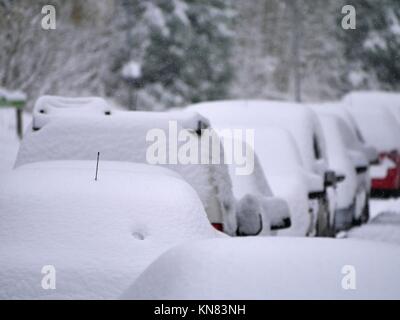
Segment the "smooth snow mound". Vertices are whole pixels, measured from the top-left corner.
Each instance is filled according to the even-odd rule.
[[[122,297],[127,299],[332,299],[400,299],[400,247],[386,244],[352,240],[291,238],[248,238],[246,239],[218,239],[201,241],[177,247],[165,253],[146,270]],[[342,268],[349,265],[356,269],[356,290],[343,290],[342,285],[343,276]]]
[[[36,299],[55,298],[66,299],[117,298],[154,259],[174,245],[190,240],[216,237],[217,233],[210,225],[199,198],[193,189],[175,173],[164,168],[148,166],[143,164],[100,162],[98,181],[94,181],[96,161],[58,161],[25,165],[3,176],[0,183],[0,299]],[[43,275],[41,271],[44,265],[53,265],[56,270],[56,290],[44,290],[41,286]]]
[[[400,199],[391,199],[379,200],[373,199],[375,200],[371,200],[370,204],[371,218],[373,218],[377,216],[382,213],[387,212],[399,213],[400,216]]]

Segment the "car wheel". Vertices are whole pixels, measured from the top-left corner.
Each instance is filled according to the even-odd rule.
[[[368,194],[365,199],[365,204],[361,217],[361,223],[367,223],[370,217],[370,199]]]
[[[319,237],[330,237],[333,235],[333,231],[330,225],[330,221],[329,204],[327,199],[323,198],[322,197],[319,201],[319,207],[316,226],[316,236]]]

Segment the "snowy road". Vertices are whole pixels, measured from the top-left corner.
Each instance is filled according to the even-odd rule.
[[[351,229],[346,235],[347,238],[357,238],[366,240],[387,242],[400,245],[400,199],[390,199],[388,200],[375,200],[371,201],[371,219],[367,224]]]

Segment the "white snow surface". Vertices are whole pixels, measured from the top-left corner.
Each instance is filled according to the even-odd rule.
[[[34,105],[33,114],[33,128],[38,129],[42,128],[48,122],[55,118],[76,117],[85,118],[94,115],[106,115],[106,113],[111,113],[111,108],[108,104],[107,101],[99,97],[72,97],[54,96],[44,95],[39,98]]]
[[[129,62],[123,66],[121,73],[122,76],[126,79],[137,79],[141,77],[142,75],[142,69],[141,64],[135,61],[131,61]]]
[[[391,199],[379,200],[375,199],[370,201],[370,212],[371,218],[369,222],[359,227],[355,227],[345,234],[346,237],[351,238],[367,239],[374,241],[385,242],[393,244],[400,245],[400,199]]]
[[[350,93],[344,97],[344,101],[349,104],[366,105],[371,106],[375,108],[386,108],[395,118],[400,125],[400,94],[396,92],[374,91],[357,91]]]
[[[39,299],[55,298],[68,299],[117,298],[157,256],[174,245],[187,241],[219,236],[208,221],[200,200],[193,189],[175,173],[166,169],[142,164],[100,162],[98,181],[94,181],[95,161],[56,161],[22,166],[3,176],[0,182],[0,299]],[[42,275],[41,270],[44,265],[53,265],[56,270],[56,290],[43,290],[41,286]]]
[[[122,299],[299,299],[400,299],[400,247],[387,244],[345,239],[273,238],[222,239],[206,240],[177,247],[165,253],[152,264],[123,295]],[[356,290],[343,290],[342,285],[342,268],[349,265],[356,269]]]
[[[0,98],[2,98],[8,101],[15,102],[25,101],[26,99],[26,94],[23,92],[19,90],[9,90],[5,88],[1,87],[0,88]]]
[[[16,128],[16,113],[14,109],[10,108],[1,108],[0,111],[0,171],[9,170],[14,166],[15,161],[18,151],[20,141],[17,135]],[[31,122],[31,115],[24,112],[23,115],[23,125],[24,127]],[[0,174],[1,177],[1,171]]]

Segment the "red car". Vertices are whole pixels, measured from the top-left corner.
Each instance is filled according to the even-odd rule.
[[[388,109],[368,102],[368,100],[359,98],[361,94],[353,95],[348,96],[345,100],[347,109],[352,115],[360,131],[366,142],[376,148],[379,153],[379,163],[374,163],[371,167],[372,190],[371,194],[377,196],[390,196],[399,194],[400,186],[400,126]]]
[[[400,153],[396,150],[389,152],[382,152],[380,155],[380,162],[379,166],[383,166],[386,171],[385,176],[381,178],[376,176],[372,179],[372,189],[375,193],[379,192],[384,193],[392,193],[394,192],[389,192],[394,190],[398,191],[400,188]],[[375,169],[376,172],[380,169]]]

